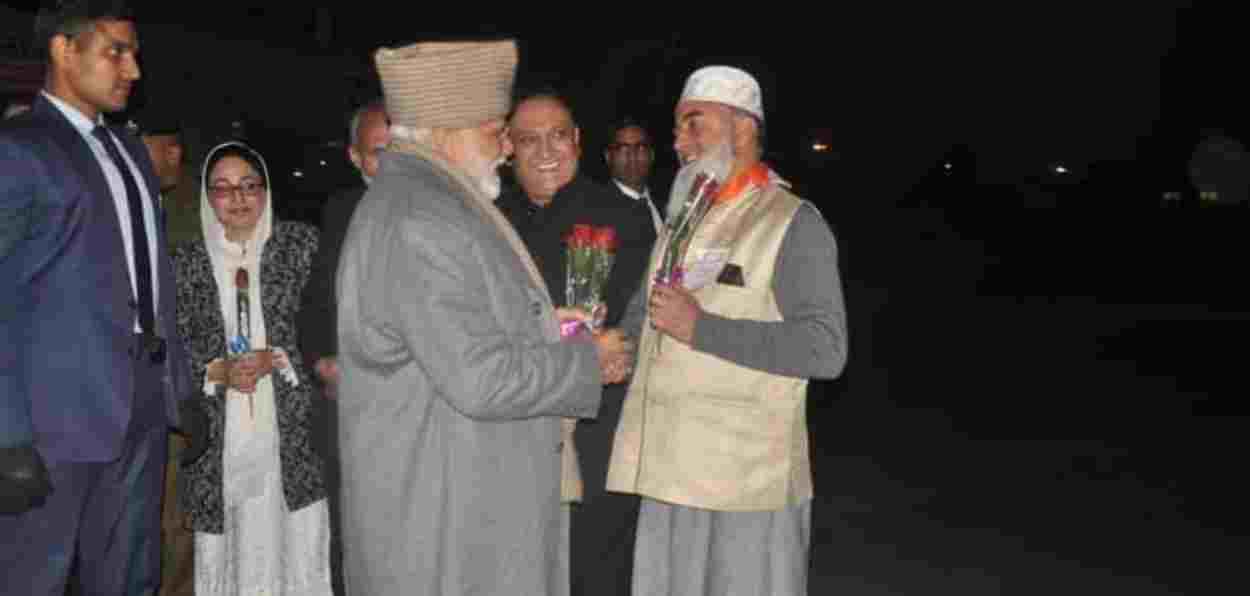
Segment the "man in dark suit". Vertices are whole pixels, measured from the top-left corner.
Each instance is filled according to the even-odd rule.
[[[168,426],[203,421],[182,408],[192,390],[185,352],[175,333],[174,277],[163,237],[158,181],[142,143],[123,129],[104,126],[102,113],[122,110],[140,73],[136,61],[138,42],[132,17],[124,6],[99,2],[61,2],[38,16],[36,28],[47,54],[47,82],[28,113],[0,124],[0,284],[6,294],[0,302],[0,534],[0,594],[61,595],[75,562],[79,594],[151,594],[159,582],[160,503]]]
[[[544,278],[554,304],[566,304],[566,238],[577,223],[614,229],[618,242],[615,259],[604,293],[607,310],[605,325],[615,327],[644,275],[656,233],[646,206],[618,197],[613,191],[579,173],[581,153],[580,132],[568,103],[553,91],[543,90],[521,96],[508,123],[514,150],[513,166],[519,186],[505,191],[495,202],[525,243]],[[607,465],[624,395],[624,385],[609,385],[603,389],[601,406],[595,420],[578,420],[572,438],[584,487],[580,496],[566,494],[564,499],[579,503],[571,508],[570,549],[570,580],[572,596],[629,594],[635,527],[639,504],[637,497],[605,492]]]
[[[335,295],[335,278],[341,249],[351,218],[368,185],[377,174],[379,165],[378,155],[389,143],[389,123],[383,102],[379,100],[364,105],[357,109],[350,120],[348,156],[360,173],[366,185],[349,188],[330,197],[323,208],[320,246],[314,259],[312,272],[303,294],[299,318],[300,344],[307,366],[317,374],[325,397],[331,400],[336,399],[339,376],[337,357],[337,303]],[[336,408],[333,401],[323,401],[319,406],[321,420],[318,425],[316,443],[323,447],[322,454],[326,464],[326,480],[329,487],[332,535],[331,548],[331,569],[336,593],[343,593],[338,487],[339,481],[339,463]]]
[[[659,234],[663,219],[656,207],[648,182],[654,162],[654,148],[649,134],[641,124],[629,118],[625,118],[612,127],[611,141],[604,150],[604,159],[607,164],[613,184],[623,197],[631,201],[645,203],[650,211],[656,234]]]

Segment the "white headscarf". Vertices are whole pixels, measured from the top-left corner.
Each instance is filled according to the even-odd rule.
[[[271,181],[265,162],[257,152],[241,142],[226,142],[210,150],[202,168],[200,220],[205,243],[216,281],[227,347],[238,332],[236,273],[240,267],[246,269],[249,281],[248,288],[251,349],[276,346],[269,346],[262,306],[263,294],[261,281],[260,261],[265,245],[272,235],[273,215]],[[231,389],[227,389],[224,470],[224,495],[228,505],[261,495],[272,482],[265,475],[279,473],[274,463],[278,449],[277,424],[273,374],[259,380],[251,397]],[[239,243],[227,240],[225,230],[212,207],[207,190],[210,180],[209,165],[217,153],[229,147],[238,147],[255,158],[262,168],[261,174],[266,184],[264,205],[261,216],[249,239]]]
[[[202,167],[201,184],[201,226],[207,249],[217,280],[228,338],[237,333],[234,306],[235,299],[233,290],[235,272],[241,266],[247,267],[251,286],[256,295],[250,296],[253,310],[259,309],[259,261],[265,244],[272,235],[273,208],[269,174],[263,158],[256,152],[242,142],[232,141],[217,146],[210,150]],[[210,181],[209,165],[217,153],[229,147],[237,147],[255,158],[262,168],[261,175],[266,183],[264,209],[251,237],[240,244],[227,239],[225,229],[217,217],[209,198],[207,189]],[[256,335],[258,331],[263,334],[263,318],[258,314],[252,318],[254,327],[257,322],[262,329],[253,329],[253,346],[264,346],[264,338]],[[227,306],[225,294],[230,294]]]

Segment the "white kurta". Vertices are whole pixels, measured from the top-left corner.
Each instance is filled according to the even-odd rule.
[[[303,595],[332,595],[328,565],[329,555],[329,516],[326,501],[322,500],[295,512],[287,511],[282,490],[274,418],[270,418],[267,430],[252,435],[266,454],[267,463],[256,477],[258,494],[234,503],[227,495],[224,534],[197,533],[195,539],[196,580],[195,593],[200,596]],[[234,401],[246,412],[246,399]]]
[[[299,383],[289,366],[259,381],[252,396],[227,390],[223,458],[224,533],[195,533],[195,593],[199,596],[332,596],[329,568],[329,509],[324,499],[294,512],[288,511],[283,491],[274,382]],[[201,209],[201,223],[214,270],[227,342],[238,334],[236,271],[245,267],[250,281],[248,289],[251,348],[270,347],[286,356],[281,346],[269,346],[263,314],[260,277],[260,255],[272,229],[272,200],[267,200],[263,215],[251,239],[242,245],[228,241],[204,194]],[[216,386],[205,382],[205,391],[212,396]]]

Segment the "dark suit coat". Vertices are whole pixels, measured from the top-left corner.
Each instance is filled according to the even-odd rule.
[[[533,256],[547,283],[554,304],[564,304],[566,271],[564,238],[570,233],[573,225],[583,223],[598,226],[611,226],[616,229],[619,246],[605,292],[608,309],[606,324],[613,327],[619,322],[629,301],[642,283],[656,236],[649,208],[642,202],[623,196],[615,186],[607,187],[580,175],[556,193],[550,205],[543,209],[534,209],[519,186],[509,189],[496,203],[514,225]],[[583,505],[591,505],[604,494],[609,459],[615,428],[619,419],[627,385],[617,384],[604,387],[599,415],[594,420],[580,420],[574,432],[584,484]],[[621,520],[603,520],[619,524]]]
[[[313,413],[311,379],[300,354],[295,320],[302,290],[309,276],[313,254],[317,250],[318,232],[308,224],[276,221],[270,238],[264,246],[260,263],[260,282],[262,290],[262,311],[269,345],[286,351],[299,381],[299,386],[290,386],[278,374],[273,375],[279,439],[279,451],[283,491],[288,510],[294,511],[326,497],[321,456],[313,449],[310,437]],[[190,368],[198,381],[202,383],[208,363],[226,354],[225,330],[213,267],[203,239],[180,245],[174,252],[174,262],[178,283],[178,329],[187,342]],[[194,530],[212,533],[223,533],[223,466],[225,415],[223,385],[213,397],[196,392],[210,419],[207,450],[201,457],[183,467],[182,505]]]
[[[0,123],[0,287],[4,297],[0,302],[0,447],[33,443],[46,460],[71,462],[109,461],[119,456],[133,410],[136,365],[134,332],[135,306],[119,219],[105,175],[86,141],[60,111],[41,94],[26,115]],[[175,283],[165,238],[163,210],[159,204],[151,206],[158,217],[155,270],[158,281],[156,333],[168,342],[162,381],[166,418],[177,424],[177,401],[190,394],[190,376],[175,324]],[[159,197],[159,184],[145,148],[136,137],[118,128],[110,129],[139,169],[151,198]]]
[[[618,245],[615,261],[605,291],[608,312],[606,323],[611,327],[619,321],[629,300],[640,285],[656,236],[649,209],[640,202],[619,198],[617,189],[606,187],[584,176],[578,176],[556,193],[548,207],[535,210],[519,187],[508,188],[495,203],[513,225],[529,249],[547,284],[552,302],[558,305],[566,304],[565,239],[576,223],[612,227],[616,230]]]
[[[330,197],[323,208],[320,244],[312,265],[312,273],[303,293],[299,321],[301,347],[306,365],[312,370],[318,358],[337,355],[337,301],[335,295],[335,279],[340,253],[352,216],[367,187],[361,186],[341,191]]]

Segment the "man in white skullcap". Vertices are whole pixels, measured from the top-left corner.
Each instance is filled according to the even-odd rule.
[[[602,384],[624,378],[624,344],[616,333],[560,339],[559,322],[574,313],[556,311],[530,254],[493,202],[501,187],[496,168],[513,150],[504,129],[517,57],[514,41],[425,43],[378,51],[375,57],[392,123],[390,144],[380,157],[380,169],[355,211],[343,245],[337,277],[340,385],[339,406],[345,582],[350,595],[567,595],[567,529],[561,506],[561,417],[594,418],[599,408]]]
[[[686,198],[696,173],[716,173],[721,189],[690,243],[681,285],[652,284],[633,299],[621,328],[641,336],[636,366],[615,440],[607,488],[642,495],[635,554],[633,589],[635,595],[741,595],[778,596],[806,594],[812,489],[805,410],[808,379],[838,377],[847,361],[847,334],[835,239],[816,207],[788,192],[787,185],[761,160],[764,117],[760,86],[746,71],[724,66],[709,66],[690,75],[675,111],[675,147],[682,163],[669,202],[669,222]],[[647,280],[652,279],[663,249],[656,248]]]

